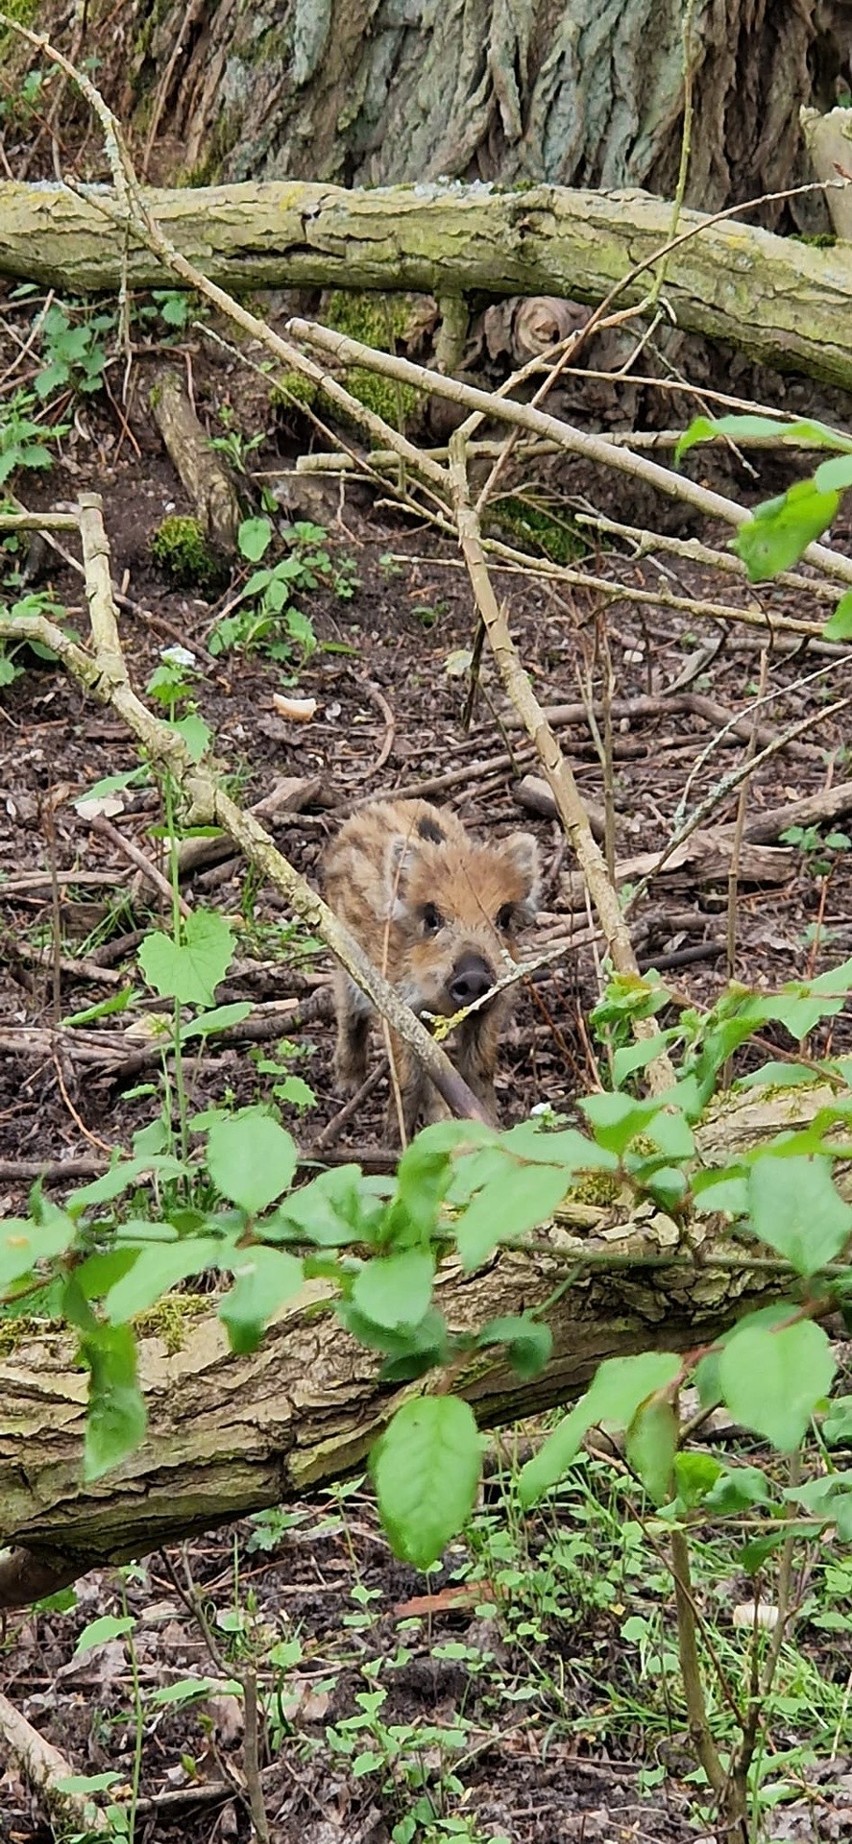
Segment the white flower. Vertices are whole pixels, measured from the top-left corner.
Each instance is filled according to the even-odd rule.
[[[195,667],[197,663],[196,655],[188,649],[180,645],[173,645],[161,650],[160,657],[165,662],[179,666],[188,667]]]

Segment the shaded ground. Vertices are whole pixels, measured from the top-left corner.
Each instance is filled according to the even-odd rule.
[[[433,1834],[520,1840],[685,1838],[690,1810],[680,1711],[663,1719],[652,1751],[641,1719],[612,1721],[613,1698],[628,1704],[640,1675],[619,1639],[624,1613],[645,1607],[648,1582],[622,1578],[604,1606],[580,1593],[583,1558],[537,1610],[525,1604],[529,1631],[465,1604],[404,1611],[424,1582],[393,1563],[364,1502],[344,1497],[296,1514],[274,1558],[251,1546],[250,1526],[193,1547],[190,1564],[208,1611],[218,1668],[187,1606],[183,1558],[153,1559],[126,1591],[134,1613],[146,1716],[139,1837],[167,1840],[249,1836],[239,1779],[242,1721],[227,1693],[201,1715],[167,1704],[152,1718],[149,1696],[190,1672],[226,1677],[229,1609],[241,1606],[248,1651],[297,1636],[303,1651],[285,1679],[264,1792],[276,1838],[380,1843],[413,1806],[420,1773],[436,1806]],[[217,607],[171,590],[150,560],[150,538],[167,511],[185,509],[176,479],[141,417],[133,420],[138,456],[107,411],[85,403],[65,459],[26,499],[53,505],[92,485],[103,494],[115,577],[135,605],[121,619],[133,683],[143,690],[164,646],[178,640],[198,655],[197,703],[245,802],[260,800],[281,777],[319,776],[323,789],[306,812],[272,822],[280,846],[311,881],[342,805],[366,793],[423,792],[449,801],[467,823],[494,837],[519,823],[516,768],[534,768],[487,663],[470,730],[461,725],[467,682],[451,669],[474,632],[471,595],[452,546],[395,513],[331,491],[289,509],[324,526],[335,566],[354,559],[359,585],[351,602],[322,587],[301,600],[322,646],[304,665],[205,652]],[[115,838],[71,805],[99,778],[135,768],[138,755],[120,726],[48,664],[20,658],[27,671],[0,696],[0,1191],[6,1209],[23,1203],[36,1161],[102,1161],[157,1109],[157,1059],[139,1065],[138,1019],[150,1008],[133,957],[140,932],[162,911]],[[741,762],[749,741],[722,726],[749,706],[759,678],[760,630],[704,623],[630,599],[637,586],[721,598],[718,581],[682,560],[631,562],[623,552],[597,556],[596,567],[626,584],[605,620],[613,686],[617,858],[666,846],[687,785],[692,807]],[[96,1614],[121,1612],[112,1576],[83,1583],[76,1612],[39,1614],[11,1623],[0,1668],[4,1691],[85,1772],[132,1771],[134,1736],[127,1658],[118,1640],[70,1665],[75,1633]],[[753,986],[823,970],[852,954],[849,850],[810,839],[770,860],[737,890],[735,974]],[[596,1075],[587,1016],[599,993],[598,946],[583,945],[524,991],[505,1049],[499,1090],[507,1120],[544,1101],[562,1110]],[[845,776],[844,714],[822,715],[848,687],[848,668],[820,651],[785,655],[779,646],[768,655],[762,721],[771,734],[812,717],[794,745],[757,768],[748,788],[747,817],[816,792]],[[726,983],[727,870],[708,863],[657,880],[636,906],[634,936],[643,964],[666,968],[679,1000],[706,1006]],[[229,860],[186,881],[188,901],[216,904],[239,924],[239,958],[220,996],[264,1006],[323,990],[329,962],[294,932],[281,903]],[[603,667],[592,597],[505,572],[494,579],[509,600],[513,633],[542,703],[588,702],[603,725]],[[370,1658],[381,1658],[382,1724],[427,1724],[425,1739],[371,1742],[385,1762],[360,1776],[327,1736],[355,1713],[371,1682]],[[308,1147],[341,1107],[331,1071],[332,1026],[319,1005],[289,1066],[309,1081],[318,1100],[306,1117],[283,1113]],[[527,817],[540,840],[548,878],[536,945],[589,927],[556,823]],[[193,1103],[268,1095],[273,1076],[258,1070],[245,1044],[209,1048],[189,1070]],[[152,857],[161,813],[156,792],[127,790],[110,824]],[[588,721],[559,728],[583,792],[600,806],[604,777]],[[13,1768],[7,1770],[0,1838],[41,1839],[33,1808]],[[56,1038],[54,1026],[131,982],[140,990],[132,1011]],[[50,591],[85,632],[78,578],[48,557],[31,586]],[[336,1146],[374,1148],[383,1137],[384,1088],[337,1135]],[[196,358],[196,393],[202,412],[226,393],[253,427],[235,380]],[[312,723],[296,726],[275,713],[273,694],[289,684],[319,704]],[[730,601],[812,617],[787,593],[730,588]],[[431,1729],[460,1732],[458,1785],[450,1784],[447,1749]],[[430,1586],[442,1589],[478,1561],[459,1550]],[[734,818],[737,795],[722,792],[707,822]],[[468,1813],[480,1832],[440,1829]],[[257,471],[283,465],[270,441]],[[532,1570],[535,1538],[511,1563]],[[271,1056],[280,1029],[273,1018],[262,1054]],[[668,1768],[667,1790],[647,1778],[652,1767]],[[53,923],[61,911],[62,957],[57,961]],[[484,1557],[483,1578],[494,1579],[496,1551]],[[713,662],[696,656],[722,634]],[[845,1672],[842,1651],[825,1669]]]

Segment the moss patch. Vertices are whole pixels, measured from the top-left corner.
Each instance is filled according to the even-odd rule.
[[[570,564],[583,555],[587,549],[587,543],[570,521],[526,497],[507,496],[496,503],[491,510],[488,523],[493,532],[507,534],[510,538],[519,539],[555,564]]]
[[[192,516],[175,516],[165,518],[151,541],[151,555],[177,586],[188,589],[212,590],[221,586],[227,574],[222,563],[210,545],[198,520]]]
[[[211,1297],[194,1294],[181,1294],[175,1293],[164,1296],[151,1308],[137,1316],[134,1322],[139,1337],[157,1337],[164,1342],[168,1356],[175,1355],[185,1344],[187,1334],[192,1322],[203,1316],[209,1311]]]

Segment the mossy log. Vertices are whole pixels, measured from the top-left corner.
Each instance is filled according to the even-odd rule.
[[[327,185],[292,182],[146,191],[147,203],[179,250],[216,282],[238,291],[303,286],[429,291],[439,297],[480,290],[490,295],[549,295],[596,303],[638,263],[648,261],[670,238],[671,206],[640,191],[596,192],[546,186],[507,190],[437,183],[353,191]],[[721,339],[758,360],[852,388],[852,345],[847,332],[852,312],[852,247],[816,248],[731,219],[717,223],[687,210],[680,215],[678,232],[697,231],[666,257],[665,296],[682,329]],[[148,250],[126,243],[123,229],[98,206],[116,209],[110,189],[34,185],[0,182],[0,271],[72,293],[118,288],[126,261],[128,282],[133,287],[163,286],[166,274]],[[647,270],[621,299],[641,300],[651,279]]]
[[[254,1355],[229,1355],[224,1330],[207,1299],[172,1298],[162,1308],[161,1332],[140,1339],[140,1372],[149,1412],[148,1438],[125,1464],[93,1486],[80,1484],[87,1375],[75,1364],[73,1343],[62,1333],[32,1337],[23,1326],[14,1345],[7,1324],[0,1367],[0,1540],[14,1546],[0,1558],[0,1606],[18,1605],[96,1566],[140,1556],[160,1545],[309,1492],[357,1470],[406,1392],[377,1382],[377,1360],[340,1329],[325,1284],[312,1283],[277,1316]],[[534,1382],[520,1381],[498,1356],[480,1357],[457,1383],[484,1425],[500,1425],[577,1397],[603,1359],[651,1348],[689,1350],[706,1343],[780,1285],[774,1265],[751,1266],[741,1243],[732,1245],[721,1227],[702,1218],[681,1235],[671,1218],[646,1205],[633,1215],[569,1199],[542,1252],[503,1251],[491,1269],[467,1278],[448,1271],[439,1282],[439,1301],[452,1328],[475,1327],[496,1316],[542,1305],[571,1267],[579,1276],[547,1315],[554,1341],[551,1363]],[[832,1097],[827,1089],[756,1092],[723,1104],[699,1136],[701,1163],[717,1165],[813,1114]]]

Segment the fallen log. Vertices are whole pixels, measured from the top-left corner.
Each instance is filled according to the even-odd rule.
[[[669,240],[672,206],[638,190],[602,192],[547,186],[503,190],[438,183],[353,190],[322,184],[288,182],[144,191],[144,199],[180,252],[215,282],[238,291],[306,286],[428,291],[442,298],[482,290],[492,297],[550,295],[597,303],[637,264],[650,261]],[[665,297],[681,328],[724,340],[751,357],[852,388],[852,348],[846,334],[852,307],[852,248],[816,248],[734,220],[715,221],[691,210],[680,212],[678,245],[666,256]],[[171,280],[159,263],[120,223],[112,188],[0,182],[0,271],[70,292],[119,288],[124,277],[131,287],[163,286]],[[643,298],[650,278],[647,271],[619,297],[622,303]]]
[[[345,1332],[331,1310],[332,1295],[325,1283],[312,1282],[276,1316],[257,1353],[229,1356],[225,1332],[207,1296],[185,1299],[163,1317],[164,1331],[140,1338],[140,1378],[150,1418],[146,1440],[120,1467],[90,1486],[80,1483],[87,1377],[75,1362],[74,1343],[61,1331],[33,1336],[23,1323],[17,1343],[8,1322],[0,1368],[0,1391],[5,1407],[0,1436],[0,1540],[15,1546],[0,1557],[0,1606],[17,1606],[95,1567],[138,1557],[161,1545],[307,1493],[362,1468],[370,1448],[410,1389],[378,1383],[378,1360]],[[570,1269],[576,1278],[547,1314],[554,1346],[550,1363],[533,1381],[519,1379],[499,1351],[486,1364],[482,1352],[454,1387],[470,1401],[482,1425],[501,1425],[578,1397],[603,1359],[653,1348],[683,1350],[699,1348],[785,1283],[783,1263],[757,1261],[710,1218],[695,1219],[680,1232],[670,1217],[646,1204],[634,1215],[570,1199],[535,1251],[505,1250],[489,1269],[469,1276],[445,1270],[439,1279],[438,1302],[456,1332],[546,1301]],[[696,1135],[702,1164],[719,1165],[795,1123],[802,1124],[832,1099],[828,1087],[756,1091],[722,1103]]]

